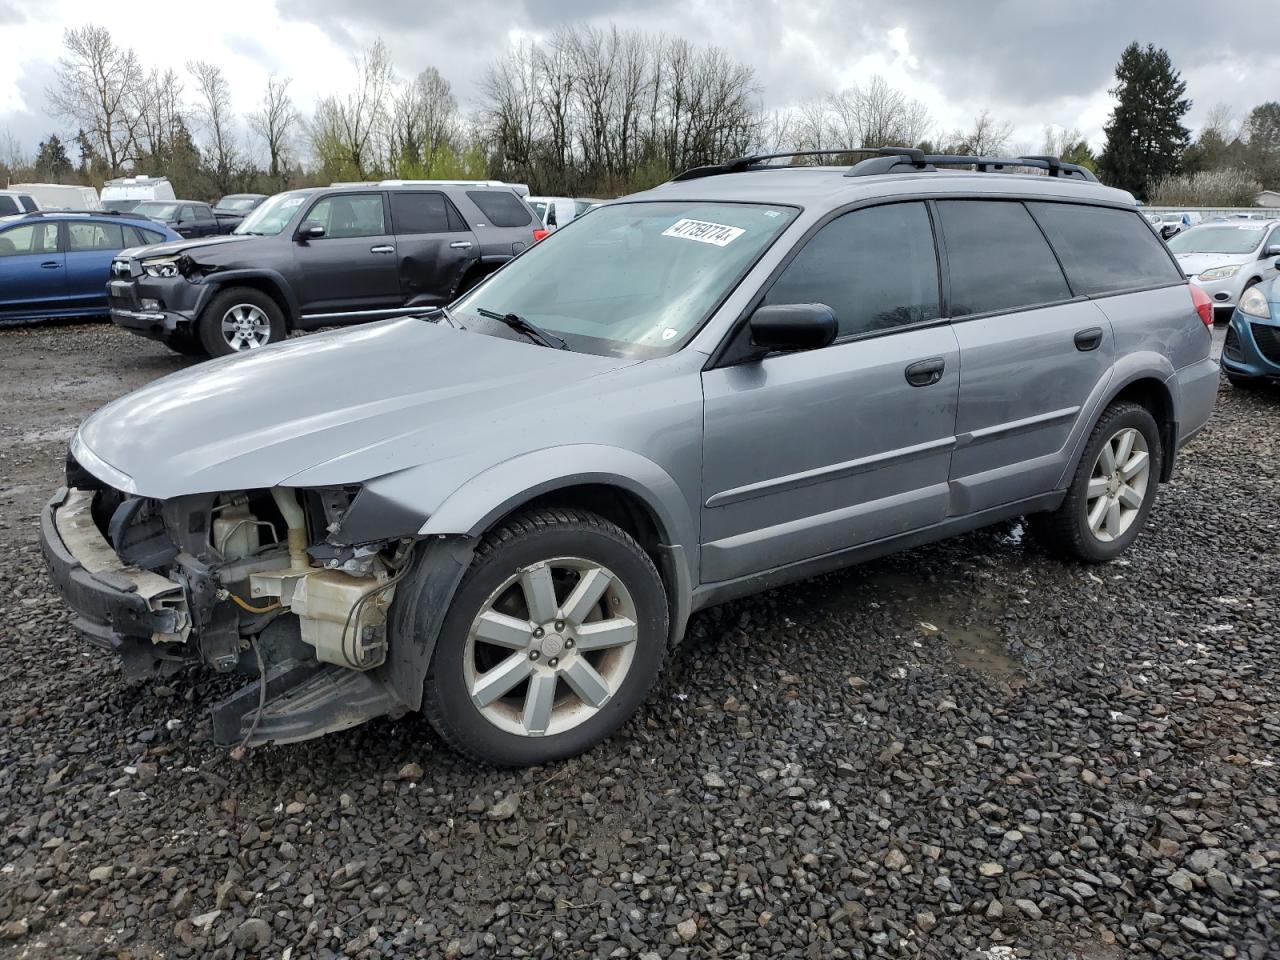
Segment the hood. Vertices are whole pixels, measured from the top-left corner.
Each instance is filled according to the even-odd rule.
[[[138,248],[132,248],[121,251],[117,256],[121,258],[134,257],[145,251],[146,257],[172,256],[182,253],[190,253],[199,250],[239,243],[261,238],[248,235],[222,235],[193,239],[179,238],[174,240]]]
[[[1189,276],[1195,276],[1204,270],[1216,267],[1242,264],[1250,262],[1254,259],[1254,253],[1238,254],[1188,253],[1174,255],[1184,273]]]
[[[568,352],[446,327],[411,317],[297,339],[247,354],[216,360],[164,378],[107,405],[83,422],[76,440],[91,453],[81,464],[93,470],[95,458],[128,477],[137,494],[164,499],[179,495],[288,485],[290,478],[326,463],[326,484],[356,483],[432,461],[478,443],[497,429],[511,431],[531,422],[531,410],[545,410],[572,393],[592,390],[591,378],[636,362]],[[103,480],[121,486],[122,479],[100,469]]]

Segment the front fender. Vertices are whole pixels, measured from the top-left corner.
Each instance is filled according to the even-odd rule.
[[[205,279],[206,293],[201,297],[200,308],[222,289],[247,280],[259,282],[265,281],[273,286],[287,307],[287,316],[291,324],[300,314],[299,304],[291,286],[279,271],[258,267],[227,269],[208,273]]]

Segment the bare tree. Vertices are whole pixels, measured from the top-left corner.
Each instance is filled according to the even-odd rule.
[[[973,125],[968,131],[956,130],[949,136],[952,142],[951,149],[957,153],[981,156],[994,156],[1006,148],[1013,133],[1013,123],[1006,121],[999,121],[992,117],[989,110],[984,109],[974,118]]]
[[[144,112],[138,99],[146,90],[144,71],[133,51],[117,46],[106,27],[88,25],[65,31],[63,40],[68,54],[59,59],[55,82],[46,93],[54,113],[79,125],[84,131],[97,152],[105,161],[111,174],[117,174],[136,154],[138,133]]]
[[[234,125],[229,86],[219,66],[205,61],[192,61],[186,65],[196,81],[197,114],[207,134],[210,171],[217,189],[224,194],[231,191],[234,178],[242,162],[240,148]]]
[[[261,103],[261,110],[247,116],[251,128],[263,141],[267,150],[269,166],[268,172],[273,181],[283,183],[282,171],[286,163],[291,136],[299,120],[299,116],[288,91],[292,79],[276,77],[273,73],[269,78]]]
[[[158,168],[162,168],[171,159],[176,139],[187,134],[186,121],[182,104],[183,85],[177,74],[170,68],[162,74],[153,69],[146,79],[140,104],[142,108],[139,135],[140,152],[146,155]]]
[[[448,81],[433,67],[428,67],[413,80],[393,95],[388,117],[388,132],[390,149],[389,168],[399,173],[421,173],[429,170],[453,137],[457,119],[457,100]]]
[[[364,179],[376,171],[381,160],[380,152],[385,131],[388,99],[394,82],[394,69],[385,43],[380,38],[356,59],[357,78],[355,88],[344,96],[327,98],[318,105],[310,130],[313,148],[324,165],[332,170],[342,170],[341,175]]]

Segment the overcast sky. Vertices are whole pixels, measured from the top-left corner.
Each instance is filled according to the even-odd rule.
[[[495,55],[522,38],[546,36],[564,22],[575,20],[660,31],[718,45],[757,70],[766,107],[784,107],[878,74],[928,105],[936,130],[962,128],[983,108],[1015,124],[1014,145],[1039,149],[1045,123],[1079,128],[1100,147],[1116,59],[1131,39],[1164,46],[1188,83],[1194,129],[1214,103],[1226,102],[1240,118],[1253,106],[1280,93],[1280,46],[1274,43],[1277,6],[1248,0],[1217,8],[1187,0],[1076,0],[1070,3],[1028,3],[1024,0],[918,0],[907,5],[863,0],[379,0],[223,0],[209,4],[110,4],[95,0],[0,0],[0,135],[9,129],[29,151],[49,132],[75,133],[47,112],[45,93],[62,50],[63,29],[91,22],[107,25],[118,42],[134,47],[145,65],[182,69],[196,57],[221,64],[230,82],[237,111],[253,110],[271,71],[293,78],[293,97],[305,113],[319,96],[342,89],[351,79],[354,52],[380,36],[389,44],[398,68],[406,77],[433,65],[450,81],[464,108],[475,101],[478,78]]]

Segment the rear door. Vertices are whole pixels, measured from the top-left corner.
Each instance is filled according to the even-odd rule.
[[[98,307],[107,312],[107,285],[109,281],[110,265],[115,254],[126,246],[122,224],[87,220],[68,220],[64,222],[65,238],[64,243],[66,271],[66,299],[68,306],[78,310]]]
[[[473,234],[449,199],[440,191],[410,191],[392,190],[388,194],[396,241],[400,291],[404,304],[429,306],[447,303],[455,298],[465,273],[480,260],[479,247]]]
[[[730,580],[902,534],[946,518],[948,473],[955,430],[960,369],[956,337],[940,312],[939,268],[929,213],[924,202],[912,201],[862,208],[837,216],[812,235],[766,290],[763,303],[822,302],[834,310],[841,326],[838,340],[826,348],[772,357],[704,371],[704,454],[701,582]]]
[[[951,467],[952,514],[968,514],[1050,492],[1061,478],[1071,452],[1068,441],[1079,419],[1087,414],[1090,398],[1108,381],[1116,352],[1110,320],[1094,303],[1073,293],[1054,252],[1028,208],[1018,200],[937,200],[936,208],[949,270],[949,305],[960,350],[961,373],[956,445]]]
[[[294,254],[299,273],[298,294],[304,321],[322,321],[326,316],[336,319],[356,319],[393,311],[402,304],[396,253],[396,244],[383,191],[330,194],[317,200],[301,220],[300,232],[315,224],[324,228],[324,236],[295,243]]]
[[[65,260],[59,246],[59,229],[57,220],[35,219],[0,229],[0,316],[19,317],[47,314],[61,308],[65,294]]]

